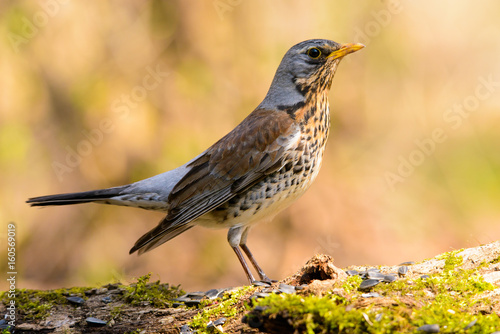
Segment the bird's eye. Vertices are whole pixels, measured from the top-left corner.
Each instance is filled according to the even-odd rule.
[[[310,58],[315,59],[319,58],[320,54],[321,56],[321,51],[317,48],[310,48],[306,53]]]

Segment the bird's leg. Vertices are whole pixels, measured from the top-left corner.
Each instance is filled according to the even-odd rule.
[[[246,274],[248,279],[251,284],[255,282],[256,281],[247,264],[238,246],[234,247],[232,245],[232,247],[238,258]]]
[[[240,242],[241,238],[244,231],[244,227],[231,227],[228,232],[228,241],[230,245],[236,254],[247,276],[247,277],[251,284],[256,281],[247,264],[240,249],[239,250]]]
[[[278,282],[275,280],[273,280],[268,277],[267,276],[257,262],[249,249],[246,244],[240,244],[241,249],[243,250],[258,273],[262,281],[271,283],[274,282]]]
[[[257,271],[261,280],[267,282],[271,283],[272,282],[278,282],[275,280],[273,280],[268,277],[267,276],[257,262],[250,250],[246,244],[246,241],[248,233],[250,228],[246,227],[242,233],[239,245],[242,250],[243,250],[254,267]]]

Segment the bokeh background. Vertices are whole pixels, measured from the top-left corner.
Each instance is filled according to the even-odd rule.
[[[249,246],[270,277],[282,278],[293,273],[317,252],[333,255],[338,266],[392,264],[431,257],[441,252],[491,242],[500,238],[500,3],[496,1],[334,1],[247,0],[173,1],[4,1],[0,2],[0,207],[2,272],[7,272],[5,246],[8,222],[16,222],[18,288],[50,288],[101,284],[116,280],[126,282],[152,271],[154,277],[192,291],[246,284],[246,278],[226,239],[226,231],[195,228],[142,257],[127,254],[137,238],[157,224],[163,214],[128,208],[89,204],[69,207],[31,208],[23,202],[31,196],[96,189],[130,183],[179,166],[203,150],[237,125],[264,97],[283,54],[295,43],[312,38],[326,38],[341,42],[363,42],[367,47],[343,60],[331,90],[332,129],[321,173],[307,194],[271,222],[258,225],[249,236]]]

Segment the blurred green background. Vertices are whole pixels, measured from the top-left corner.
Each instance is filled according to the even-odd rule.
[[[89,204],[69,207],[31,208],[23,202],[31,196],[96,189],[130,183],[179,166],[209,146],[239,123],[264,97],[283,54],[293,45],[309,38],[326,38],[341,42],[363,42],[367,47],[343,60],[331,90],[332,129],[322,170],[309,192],[270,223],[258,225],[249,236],[249,247],[271,278],[282,278],[295,272],[315,253],[332,254],[338,266],[357,264],[391,264],[427,258],[444,251],[491,242],[500,238],[500,5],[499,1],[302,1],[226,0],[204,1],[25,1],[0,1],[0,170],[0,197],[1,245],[5,245],[8,222],[16,222],[18,288],[48,288],[106,283],[115,279],[126,281],[152,271],[153,277],[194,290],[247,284],[245,276],[226,239],[226,231],[195,228],[142,257],[127,254],[137,238],[157,224],[163,214],[128,208]],[[7,272],[4,259],[0,261],[3,272]]]

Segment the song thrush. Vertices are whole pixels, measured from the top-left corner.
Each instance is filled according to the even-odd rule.
[[[319,172],[328,135],[330,122],[328,94],[336,69],[342,57],[363,48],[363,44],[339,44],[330,40],[315,39],[302,42],[292,47],[285,55],[278,68],[267,95],[258,107],[230,132],[205,151],[187,163],[175,169],[132,184],[105,189],[30,198],[27,202],[34,206],[66,205],[91,202],[135,207],[165,212],[166,216],[157,226],[139,238],[130,251],[142,254],[158,246],[197,225],[213,228],[228,228],[228,241],[236,254],[250,282],[255,280],[240,250],[243,250],[257,271],[261,280],[270,281],[253,256],[246,244],[249,229],[259,220],[270,218],[293,202],[307,190]]]

